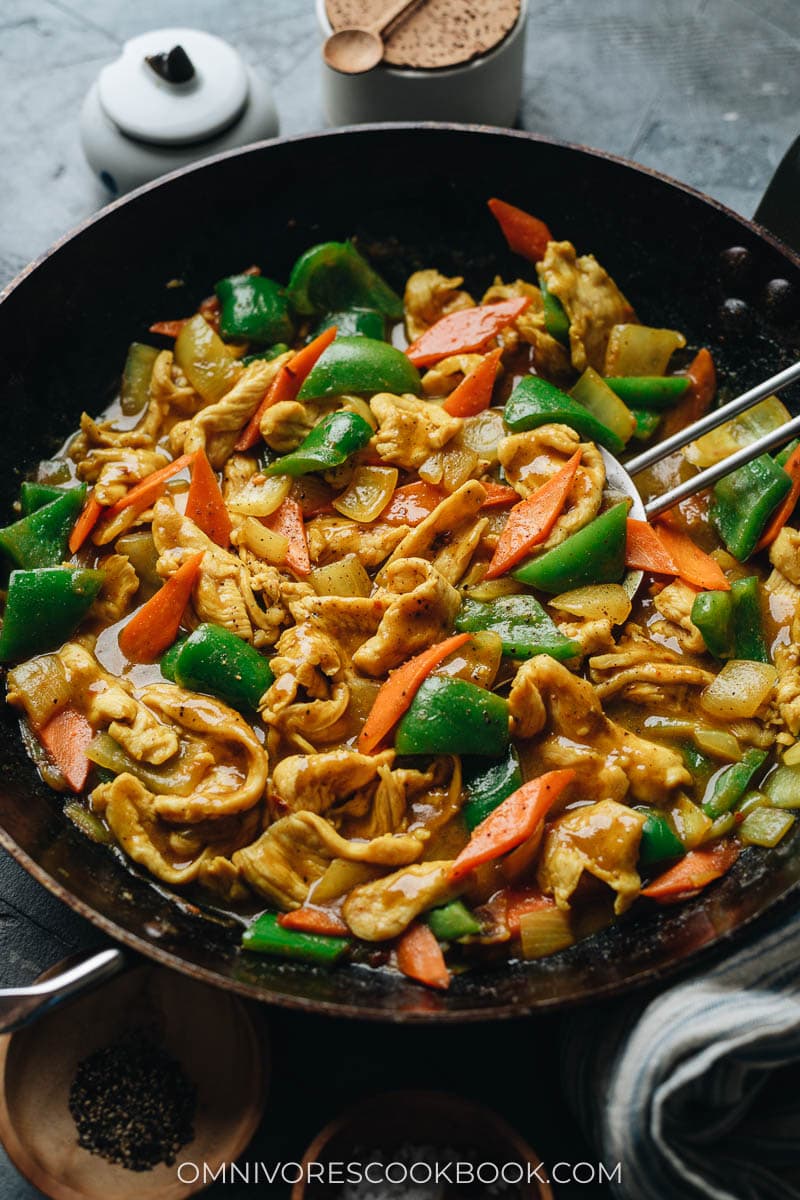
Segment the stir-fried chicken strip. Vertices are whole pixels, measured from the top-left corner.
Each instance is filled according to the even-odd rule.
[[[356,888],[351,892],[343,906],[343,916],[352,933],[366,941],[380,941],[400,935],[419,914],[434,905],[447,903],[458,891],[449,882],[450,861],[431,861],[402,869],[386,877]]]
[[[140,692],[141,699],[146,708],[190,737],[199,740],[210,753],[212,763],[195,790],[186,796],[158,795],[153,802],[156,813],[165,820],[182,824],[235,815],[251,809],[263,798],[266,786],[268,765],[267,755],[250,725],[236,712],[215,698],[189,693],[174,684],[152,684]]]
[[[589,660],[590,676],[595,685],[596,694],[602,701],[617,695],[647,703],[667,703],[674,688],[707,686],[715,679],[712,672],[681,660],[681,656],[667,647],[659,645],[636,630],[634,636],[625,638],[609,653],[595,656]],[[645,691],[639,685],[648,685]]]
[[[254,843],[238,851],[232,856],[234,864],[253,889],[286,910],[298,907],[304,903],[312,884],[320,879],[334,859],[392,867],[413,862],[422,854],[426,835],[413,834],[387,835],[368,841],[349,841],[339,835],[328,820],[314,812],[300,811],[275,821]]]
[[[204,450],[212,466],[219,469],[229,456],[242,429],[252,416],[283,364],[289,358],[288,353],[270,361],[257,360],[244,368],[239,378],[221,400],[202,409],[185,424],[174,426],[170,436],[173,453],[191,453]]]
[[[461,602],[460,595],[432,565],[420,558],[402,558],[391,563],[383,574],[384,586],[378,597],[388,605],[376,633],[353,655],[353,662],[357,669],[369,675],[381,676],[425,647],[441,639],[450,627]]]
[[[378,582],[383,583],[389,566],[404,559],[430,557],[437,568],[452,584],[457,583],[466,570],[485,526],[475,519],[486,498],[486,490],[477,480],[469,480],[451,495],[442,500],[430,514],[414,528],[407,532],[392,552],[384,569],[378,577]]]
[[[409,531],[406,525],[389,525],[377,521],[371,525],[364,526],[342,517],[325,517],[311,519],[306,526],[309,554],[313,564],[323,566],[339,560],[349,554],[356,554],[366,569],[371,570],[381,565],[395,549]]]
[[[676,788],[690,784],[691,776],[683,764],[680,754],[670,748],[644,739],[611,720],[604,713],[597,693],[588,681],[574,675],[550,657],[542,655],[523,663],[514,679],[509,698],[512,732],[522,740],[543,735],[536,748],[537,756],[548,769],[574,768],[589,797],[620,800],[630,791],[633,798],[644,803],[660,803],[668,800]]]
[[[780,532],[770,548],[769,557],[773,566],[780,571],[793,584],[800,587],[800,530],[785,526]]]
[[[79,479],[94,484],[94,495],[102,505],[111,506],[124,497],[131,487],[167,463],[167,456],[159,451],[149,449],[97,447],[88,451],[87,455],[77,465],[76,473]]]
[[[72,642],[65,644],[53,658],[57,659],[69,692],[69,703],[84,712],[93,728],[105,730],[137,761],[155,765],[164,764],[175,756],[180,748],[178,734],[169,722],[162,721],[141,699],[134,696],[126,683],[103,669],[92,654],[82,645]],[[24,703],[25,697],[12,689],[7,697],[10,703]]]
[[[407,281],[404,299],[406,331],[409,341],[414,341],[432,325],[447,314],[471,307],[476,303],[468,293],[461,289],[463,277],[446,277],[434,269],[425,269],[413,273]]]
[[[546,832],[538,875],[539,884],[545,893],[553,896],[561,909],[568,909],[570,900],[585,872],[607,884],[616,893],[615,913],[623,913],[638,896],[641,884],[637,868],[639,844],[645,819],[644,815],[612,800],[603,801],[571,811],[556,819]]]
[[[236,556],[218,546],[189,519],[180,513],[169,499],[163,498],[156,502],[153,512],[152,532],[159,555],[158,573],[168,578],[191,557],[202,551],[203,557],[193,596],[194,606],[199,619],[217,624],[229,629],[244,640],[252,640],[253,629],[242,584],[246,579],[246,569]]]
[[[240,846],[248,844],[258,832],[258,814],[254,811],[243,817],[210,821],[180,828],[163,823],[158,812],[157,799],[134,775],[122,773],[109,782],[98,785],[92,793],[92,809],[105,819],[118,842],[132,860],[140,864],[165,883],[179,885],[198,882],[221,892],[227,900],[242,900],[247,894],[229,857]]]
[[[543,299],[540,289],[522,279],[506,284],[498,277],[482,297],[481,304],[487,304],[523,296],[530,299],[529,307],[500,335],[501,344],[508,349],[513,349],[521,341],[531,346],[533,351],[532,360],[537,374],[558,381],[570,376],[570,359],[566,348],[546,330]]]
[[[651,625],[651,630],[668,639],[674,639],[680,649],[692,654],[702,654],[707,649],[702,634],[692,621],[690,616],[698,591],[682,580],[675,580],[660,591],[654,598],[654,607],[664,616],[665,621]]]
[[[378,429],[373,441],[375,451],[384,462],[408,469],[418,468],[436,451],[441,450],[461,429],[462,423],[459,418],[449,416],[443,409],[428,401],[408,395],[397,396],[386,393],[380,393],[372,398],[370,407],[378,422]]]
[[[572,243],[550,241],[544,258],[537,266],[537,271],[550,293],[558,298],[567,313],[570,323],[569,335],[572,364],[577,371],[582,371],[589,365],[602,372],[610,332],[614,325],[635,321],[634,310],[613,280],[591,254],[578,257]]]
[[[395,753],[390,750],[377,755],[365,755],[342,748],[336,750],[317,754],[289,756],[276,765],[272,780],[272,790],[277,807],[290,812],[307,811],[325,814],[337,805],[346,804],[350,799],[377,784],[381,767],[392,763]]]

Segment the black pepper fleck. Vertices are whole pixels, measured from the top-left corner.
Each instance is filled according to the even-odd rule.
[[[113,1043],[92,1053],[79,1063],[69,1096],[69,1107],[77,1128],[79,1145],[91,1152],[131,1170],[142,1171],[151,1169],[159,1163],[172,1164],[179,1150],[194,1138],[193,1124],[196,1107],[196,1087],[185,1076],[179,1063],[168,1054],[147,1029],[136,1028],[128,1031]]]

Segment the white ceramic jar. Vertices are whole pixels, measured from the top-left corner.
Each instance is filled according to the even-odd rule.
[[[524,44],[527,16],[527,0],[521,0],[519,16],[513,28],[496,48],[468,62],[451,68],[433,69],[412,69],[380,65],[371,71],[358,75],[344,75],[321,63],[323,94],[327,118],[332,125],[346,125],[375,121],[434,120],[509,126],[514,125],[521,97]],[[327,14],[326,0],[316,0],[317,17],[324,39],[334,31]]]
[[[277,135],[279,123],[268,80],[244,63],[238,51],[218,37],[199,30],[184,28],[169,28],[147,32],[126,42],[119,58],[104,68],[85,99],[80,118],[81,141],[89,164],[112,193],[122,193],[167,172],[220,151]],[[153,56],[165,56],[176,47],[181,47],[190,64],[191,78],[168,79],[146,61]]]

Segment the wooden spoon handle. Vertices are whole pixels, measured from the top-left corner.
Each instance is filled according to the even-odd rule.
[[[406,11],[416,7],[420,2],[420,0],[395,0],[395,3],[391,4],[371,27],[371,32],[381,35],[391,24]]]

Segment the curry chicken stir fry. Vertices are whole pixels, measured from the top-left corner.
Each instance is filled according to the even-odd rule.
[[[389,966],[436,988],[470,965],[554,954],[631,908],[685,900],[724,875],[745,845],[774,846],[790,831],[800,799],[800,534],[791,521],[800,490],[800,448],[761,458],[652,524],[628,519],[628,502],[608,485],[602,447],[614,454],[694,420],[715,402],[714,365],[706,348],[688,348],[680,331],[647,327],[604,268],[521,210],[493,199],[488,207],[519,262],[520,279],[496,279],[477,295],[432,267],[411,274],[401,300],[352,243],[324,243],[302,254],[284,287],[254,268],[222,280],[193,316],[152,326],[154,345],[131,345],[116,406],[100,420],[86,415],[63,453],[22,486],[18,518],[0,533],[10,571],[0,649],[27,745],[45,781],[67,795],[66,813],[90,839],[110,843],[166,886],[198,885],[243,916],[245,949],[324,965],[342,961]],[[639,483],[652,495],[787,419],[774,398],[696,442]]]

